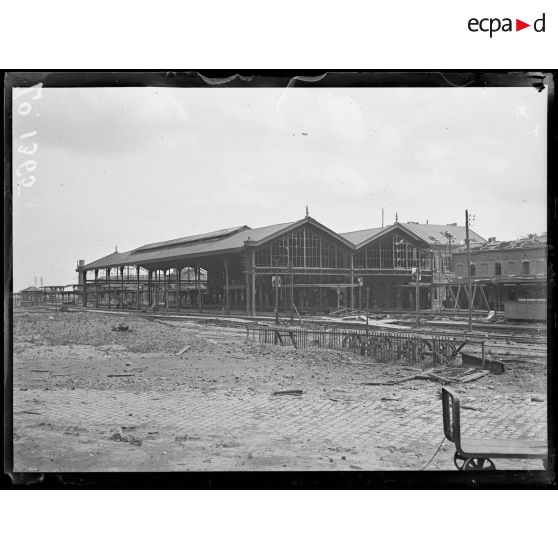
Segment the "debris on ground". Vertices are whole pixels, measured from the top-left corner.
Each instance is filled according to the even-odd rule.
[[[175,441],[177,442],[192,441],[199,440],[200,438],[196,436],[184,435],[180,436],[175,437]]]
[[[542,397],[536,396],[532,396],[531,399],[532,402],[543,402],[546,400]]]
[[[503,374],[505,369],[504,363],[503,361],[492,358],[485,357],[484,359],[480,356],[465,352],[461,351],[462,363],[465,365],[471,366],[485,370],[487,370],[494,374],[498,375]]]
[[[175,356],[179,356],[183,354],[191,349],[191,345],[188,345],[186,346],[176,353],[175,352]]]
[[[436,369],[429,369],[419,374],[411,375],[385,382],[365,382],[361,385],[395,385],[414,380],[429,380],[444,383],[450,383],[454,382],[461,383],[466,383],[476,380],[489,374],[489,371],[478,371],[474,368],[470,368],[465,370],[459,369],[451,369],[449,368],[440,370]]]
[[[122,442],[129,443],[136,446],[141,446],[142,444],[142,440],[134,436],[122,436],[120,433],[116,432],[110,438],[110,440],[118,442]]]
[[[302,396],[303,394],[303,390],[300,390],[297,389],[293,390],[286,390],[276,391],[272,393],[273,396],[288,395]]]
[[[136,375],[134,374],[110,374],[106,376],[109,377],[132,377]]]
[[[471,410],[481,412],[484,410],[477,407],[461,404],[460,408],[463,409],[467,410]]]
[[[112,331],[130,331],[129,327],[130,326],[122,323],[112,328]]]

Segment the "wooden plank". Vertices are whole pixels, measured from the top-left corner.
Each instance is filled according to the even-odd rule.
[[[487,457],[529,458],[541,458],[546,456],[548,452],[548,442],[541,440],[528,440],[524,439],[514,440],[461,438],[461,448],[466,457],[468,453],[470,456]]]
[[[489,371],[485,370],[473,374],[462,377],[457,378],[457,380],[461,383],[467,383],[481,378],[489,374]]]

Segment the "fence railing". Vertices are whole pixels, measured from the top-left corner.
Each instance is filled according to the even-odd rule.
[[[289,346],[301,349],[312,347],[320,347],[350,352],[379,361],[398,361],[410,364],[419,363],[446,364],[457,355],[458,349],[453,338],[446,336],[427,336],[411,333],[376,331],[341,330],[335,329],[327,330],[319,329],[289,328],[258,326],[259,327],[247,326],[247,338],[255,342]]]

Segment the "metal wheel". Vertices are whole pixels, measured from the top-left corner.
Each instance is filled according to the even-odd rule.
[[[417,343],[416,350],[417,360],[420,364],[420,362],[424,362],[432,358],[432,347],[429,342],[420,339]]]
[[[358,344],[358,340],[357,336],[352,334],[348,334],[343,338],[342,345],[343,348],[354,348],[359,345]]]
[[[455,451],[454,458],[454,463],[456,467],[458,470],[462,470],[466,459],[456,452]]]
[[[402,358],[407,361],[412,362],[414,357],[415,345],[414,341],[410,339],[403,340],[403,341],[398,349],[397,358]]]
[[[462,470],[466,471],[479,470],[495,470],[496,468],[494,464],[491,459],[487,458],[469,458],[465,460]]]
[[[451,342],[447,341],[440,341],[437,345],[437,355],[442,364],[446,365],[454,357],[456,349],[455,345]]]

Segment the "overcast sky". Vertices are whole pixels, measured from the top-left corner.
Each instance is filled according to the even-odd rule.
[[[122,252],[148,243],[239,225],[259,226],[302,219],[307,204],[312,217],[338,232],[381,226],[381,209],[385,206],[385,225],[393,224],[396,211],[400,221],[464,224],[465,208],[476,216],[472,228],[482,236],[505,240],[546,230],[546,90],[539,94],[534,88],[450,88],[420,89],[320,88],[189,89],[147,88],[44,88],[41,99],[31,100],[29,94],[14,100],[14,112],[23,100],[29,100],[33,109],[25,116],[14,113],[14,170],[27,159],[38,163],[34,172],[35,184],[18,192],[14,175],[14,290],[21,290],[42,275],[45,284],[66,284],[76,281],[75,265],[78,258],[90,262],[117,249]],[[33,141],[39,146],[33,155],[18,154],[19,146],[32,146]],[[33,130],[37,135],[19,140],[19,136]]]

